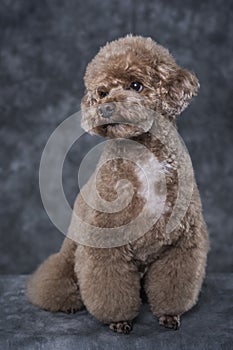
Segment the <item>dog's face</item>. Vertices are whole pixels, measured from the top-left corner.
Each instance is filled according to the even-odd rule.
[[[196,95],[199,86],[197,78],[192,74],[186,70],[179,67],[166,49],[159,45],[149,38],[128,36],[112,42],[103,47],[92,61],[88,65],[84,79],[86,88],[86,92],[81,104],[82,110],[82,124],[85,130],[91,133],[95,133],[102,136],[127,138],[139,135],[150,130],[153,123],[155,112],[160,114],[167,118],[173,119],[184,110],[189,103],[193,95]]]

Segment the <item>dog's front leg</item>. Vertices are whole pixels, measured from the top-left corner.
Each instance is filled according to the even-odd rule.
[[[120,333],[129,333],[132,327],[131,322],[138,314],[141,302],[140,295],[140,277],[136,267],[130,262],[126,258],[122,253],[121,248],[95,248],[84,246],[79,246],[76,252],[76,258],[75,269],[78,279],[83,302],[90,313],[99,320],[110,325],[110,329]]]
[[[154,315],[158,316],[160,325],[162,325],[168,328],[178,329],[180,324],[180,315],[187,311],[196,303],[205,272],[207,249],[206,250],[207,243],[199,241],[200,244],[189,248],[180,246],[172,247],[156,261],[151,265],[145,277],[145,289],[151,309]]]

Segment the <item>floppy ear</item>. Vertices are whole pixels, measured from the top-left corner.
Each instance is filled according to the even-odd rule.
[[[158,91],[160,95],[162,113],[171,116],[179,115],[189,104],[193,96],[197,95],[199,84],[198,80],[195,75],[191,73],[187,70],[179,67],[177,65],[173,66],[165,65],[165,64],[158,67],[158,71],[160,80]]]

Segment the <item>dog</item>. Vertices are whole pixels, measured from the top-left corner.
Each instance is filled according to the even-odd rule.
[[[194,306],[197,301],[204,277],[209,246],[208,234],[202,213],[202,208],[198,190],[194,177],[190,180],[182,198],[178,195],[182,182],[182,171],[187,171],[188,158],[186,153],[179,153],[172,136],[176,131],[176,118],[187,107],[191,100],[197,93],[199,84],[195,75],[178,66],[168,50],[156,43],[150,38],[128,35],[105,45],[88,65],[84,78],[86,90],[81,104],[83,128],[89,132],[109,139],[96,171],[76,199],[68,234],[59,252],[49,257],[28,280],[28,299],[34,304],[44,309],[52,311],[75,312],[85,307],[97,319],[108,325],[112,331],[128,334],[132,329],[132,322],[138,314],[141,303],[140,293],[143,288],[152,312],[158,319],[160,325],[177,330],[180,325],[180,316]],[[171,229],[167,229],[172,213],[177,205],[178,196],[181,203],[181,217]],[[192,185],[188,200],[184,204],[182,199],[187,197],[191,181]],[[153,190],[148,194],[146,190],[149,187]],[[94,194],[96,187],[99,194]],[[123,196],[124,200],[116,201]]]

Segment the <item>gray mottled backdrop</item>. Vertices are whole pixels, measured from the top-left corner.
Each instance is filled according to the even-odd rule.
[[[179,120],[180,133],[185,140],[192,157],[197,179],[203,200],[205,217],[208,225],[212,244],[212,248],[209,258],[209,271],[233,271],[232,254],[233,232],[232,201],[232,169],[233,93],[232,89],[233,73],[233,1],[224,0],[195,1],[171,0],[84,0],[46,0],[35,1],[29,0],[2,0],[0,4],[0,41],[1,59],[0,82],[1,157],[0,170],[1,180],[0,273],[29,273],[47,256],[58,249],[64,237],[50,222],[43,208],[38,187],[38,168],[42,151],[47,139],[57,125],[69,115],[78,110],[83,91],[82,79],[86,65],[104,43],[130,32],[152,37],[163,45],[169,48],[179,64],[194,71],[199,78],[201,86],[199,95]],[[72,204],[78,190],[76,178],[78,165],[88,149],[97,141],[86,134],[77,145],[73,147],[65,163],[64,172],[64,183],[67,196]]]

